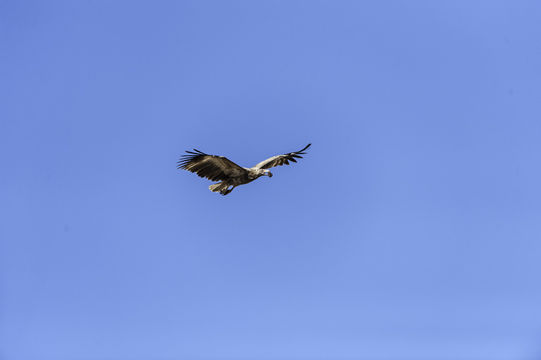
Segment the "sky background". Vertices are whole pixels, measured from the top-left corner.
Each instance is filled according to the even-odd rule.
[[[107,1],[52,1],[0,1],[0,189],[0,282],[0,359],[7,360],[163,360],[490,359],[537,360],[541,358],[541,2],[537,1]],[[209,181],[175,168],[179,155],[192,148],[227,157],[243,166],[251,166],[272,155],[298,150],[311,141],[313,147],[300,163],[273,169],[274,178],[262,178],[223,197],[208,190]]]

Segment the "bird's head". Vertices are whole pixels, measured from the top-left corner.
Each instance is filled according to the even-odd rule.
[[[265,169],[256,169],[255,172],[257,175],[257,177],[263,176],[267,176],[272,177],[273,175],[269,170]]]

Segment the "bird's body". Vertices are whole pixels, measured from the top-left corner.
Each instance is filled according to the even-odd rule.
[[[214,181],[221,181],[208,187],[212,192],[218,192],[223,195],[227,195],[237,186],[249,183],[262,176],[274,176],[268,169],[275,166],[289,165],[289,161],[296,162],[296,158],[301,158],[304,151],[312,144],[309,144],[300,151],[274,156],[259,163],[252,168],[241,167],[223,156],[209,155],[195,149],[192,151],[186,151],[187,154],[183,155],[178,163],[178,168],[187,170],[195,173],[199,176]]]

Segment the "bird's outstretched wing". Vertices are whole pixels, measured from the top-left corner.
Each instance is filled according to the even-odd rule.
[[[296,162],[296,158],[302,158],[301,155],[305,154],[305,150],[309,148],[312,144],[309,144],[302,149],[298,151],[285,154],[281,155],[274,156],[263,161],[254,166],[255,168],[264,169],[268,169],[276,166],[289,165],[289,161]]]
[[[194,173],[203,178],[206,178],[212,181],[220,181],[243,175],[247,170],[243,168],[226,158],[227,157],[206,154],[194,148],[193,151],[186,151],[187,154],[181,156],[177,168],[180,169],[184,169]]]

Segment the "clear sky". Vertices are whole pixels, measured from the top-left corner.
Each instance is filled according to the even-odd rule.
[[[382,1],[0,1],[0,189],[1,243],[0,358],[4,360],[157,360],[495,359],[532,360],[541,358],[541,3],[537,1]],[[175,168],[182,151],[197,148],[249,167],[272,155],[300,149],[310,141],[314,145],[299,164],[273,169],[274,176],[239,187],[226,197],[208,191],[209,181]]]

